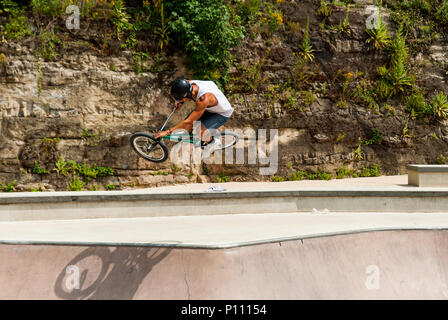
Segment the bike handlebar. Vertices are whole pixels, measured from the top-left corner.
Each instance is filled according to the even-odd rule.
[[[172,111],[169,115],[165,122],[159,130],[159,131],[163,131],[163,130],[165,127],[167,123],[173,114],[176,110],[178,108],[174,107]]]

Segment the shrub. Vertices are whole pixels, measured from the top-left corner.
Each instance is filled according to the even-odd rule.
[[[242,24],[244,25],[248,25],[252,23],[259,17],[263,14],[260,10],[260,1],[258,0],[246,0],[238,3],[237,8],[238,15],[240,16]]]
[[[375,164],[368,168],[363,167],[360,176],[363,177],[375,177],[380,176],[380,170],[378,165]]]
[[[389,70],[385,66],[378,68],[378,73],[381,77],[377,84],[377,91],[381,98],[388,98],[398,94],[406,93],[406,89],[412,88],[412,86],[415,81],[414,77],[410,76],[408,73],[406,63],[407,65],[408,53],[404,37],[402,34],[402,28],[400,28],[393,42],[391,43],[392,55]]]
[[[175,42],[179,44],[187,54],[190,66],[197,76],[225,82],[230,55],[230,48],[238,43],[244,37],[243,33],[244,29],[240,24],[239,17],[231,14],[223,1],[217,0],[204,0],[200,1],[196,0],[187,1],[181,0],[174,0],[166,3],[170,16],[168,24]]]
[[[322,18],[327,18],[331,16],[332,12],[331,3],[330,3],[325,0],[320,0],[320,6],[317,12],[318,16]]]
[[[65,10],[66,6],[71,2],[63,0],[31,0],[31,6],[34,13],[52,16],[57,16],[65,12]]]
[[[221,172],[216,178],[216,182],[221,183],[229,182],[230,180],[231,179],[227,176],[223,174],[225,173]]]
[[[31,30],[27,22],[26,16],[20,13],[20,14],[10,16],[8,22],[3,26],[1,26],[2,33],[7,40],[18,40],[26,36],[31,35]]]
[[[289,180],[292,181],[299,181],[305,179],[306,175],[306,172],[302,171],[297,171],[293,173],[292,173]]]
[[[32,169],[32,173],[37,174],[50,174],[50,171],[45,169],[45,168],[40,167],[40,166],[37,161],[35,161]]]
[[[275,176],[271,176],[271,181],[274,182],[282,182],[286,180],[287,179],[281,176],[279,176],[273,175]]]
[[[359,176],[359,175],[355,170],[349,169],[346,167],[341,167],[337,172],[337,179],[343,179],[348,176],[354,177],[355,178]]]
[[[126,10],[124,6],[123,0],[117,0],[115,1],[114,1],[111,8],[112,10],[112,15],[111,20],[115,25],[117,29],[116,30],[117,39],[119,39],[120,40],[123,33],[123,31],[130,29],[131,25],[129,22],[130,17]]]
[[[303,171],[298,170],[291,175],[290,180],[293,181],[301,180],[305,179],[314,180],[329,180],[333,179],[333,175],[319,169],[316,173],[309,172]]]
[[[381,11],[380,9],[379,16],[378,26],[374,28],[370,28],[366,29],[366,31],[369,36],[369,37],[366,42],[372,44],[375,49],[378,50],[382,50],[386,48],[390,45],[391,41],[391,36],[390,38],[389,32],[381,17]]]
[[[69,185],[68,187],[68,191],[82,191],[85,185],[85,184],[77,175],[73,175],[72,181]]]
[[[15,186],[16,180],[13,180],[15,181],[5,184],[1,182],[0,183],[0,190],[4,192],[11,192],[15,191]]]
[[[40,52],[43,58],[47,61],[53,61],[58,55],[57,51],[56,53],[54,48],[58,45],[61,45],[62,43],[58,36],[51,31],[43,31],[39,34],[40,46]]]
[[[417,92],[413,94],[406,98],[406,110],[410,113],[420,118],[425,116],[429,112],[431,107],[427,104],[425,98],[420,92]]]
[[[106,190],[110,191],[115,190],[116,190],[117,186],[113,184],[108,184],[105,186]]]
[[[16,14],[19,9],[19,5],[14,1],[10,0],[0,0],[0,14],[6,13],[7,14]]]
[[[314,181],[315,180],[329,180],[333,179],[333,175],[329,173],[328,173],[320,170],[316,173]]]
[[[436,12],[436,17],[443,23],[448,24],[448,0],[443,0]]]

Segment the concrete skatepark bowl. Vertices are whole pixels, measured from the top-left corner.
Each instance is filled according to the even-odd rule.
[[[448,295],[447,283],[448,259],[448,231],[382,231],[324,237],[215,250],[154,247],[104,246],[6,245],[0,246],[0,279],[3,289],[0,293],[0,299],[183,299],[434,299],[446,299]],[[366,286],[368,266],[379,266],[379,288],[372,289]],[[79,268],[80,289],[70,288],[70,265]]]
[[[387,189],[383,196],[407,197],[407,201],[411,203],[430,197],[436,198],[435,205],[424,212],[389,212],[385,209],[367,212],[340,208],[341,203],[336,203],[325,212],[316,200],[314,213],[300,210],[299,205],[312,202],[299,184],[296,191],[296,211],[290,208],[291,203],[287,198],[292,195],[271,190],[269,194],[278,204],[278,212],[249,212],[226,214],[205,214],[183,216],[152,214],[150,209],[144,217],[129,211],[120,216],[90,217],[86,215],[79,219],[64,214],[72,203],[86,211],[86,206],[95,206],[91,199],[69,193],[53,194],[55,206],[46,198],[45,214],[29,195],[0,198],[0,208],[3,219],[0,223],[0,299],[286,299],[448,299],[448,220],[445,207],[448,199],[448,190],[416,188],[406,195],[404,186]],[[242,197],[240,189],[226,194],[213,195],[203,201],[211,201]],[[148,197],[146,191],[132,194],[141,201],[152,201],[154,192]],[[331,192],[338,192],[342,196],[356,197],[356,193],[348,195],[339,190],[326,190],[328,196],[336,196]],[[90,193],[89,197],[110,201],[102,193]],[[359,201],[373,201],[361,191]],[[381,204],[382,200],[373,188],[372,197]],[[35,215],[24,213],[26,203],[33,205],[27,209]],[[175,191],[167,204],[175,202]],[[125,193],[114,193],[115,197],[126,197]],[[171,193],[159,191],[159,197]],[[53,219],[57,213],[63,218]]]

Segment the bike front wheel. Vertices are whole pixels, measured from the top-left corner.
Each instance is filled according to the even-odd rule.
[[[165,144],[161,141],[157,139],[152,135],[144,132],[137,132],[132,135],[130,139],[131,144],[134,150],[138,155],[147,160],[154,162],[163,162],[167,160],[168,156],[168,149]]]

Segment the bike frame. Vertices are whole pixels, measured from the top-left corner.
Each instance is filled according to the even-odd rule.
[[[164,137],[159,138],[156,140],[165,139],[177,142],[188,142],[194,145],[195,146],[200,146],[201,144],[201,140],[200,138],[196,138],[194,134],[186,134],[180,133],[178,134],[171,134]],[[159,131],[163,131],[166,125],[176,109],[176,107],[175,106],[162,126],[159,130]]]

